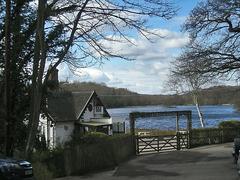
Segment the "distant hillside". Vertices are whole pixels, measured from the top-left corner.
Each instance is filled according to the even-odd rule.
[[[98,94],[105,95],[138,95],[137,93],[129,91],[129,90],[122,88],[118,88],[108,87],[104,84],[99,84],[91,82],[83,82],[81,83],[60,83],[60,87],[66,90],[74,92],[79,91],[93,91],[93,90],[97,91]]]
[[[89,82],[85,82],[81,83],[60,83],[60,88],[70,91],[74,92],[79,91],[90,91],[95,90],[99,95],[104,103],[108,107],[121,107],[125,106],[148,105],[164,105],[168,106],[173,105],[181,105],[192,104],[192,100],[190,94],[178,95],[146,95],[136,93],[123,88],[118,88],[108,87],[104,84],[100,84]],[[200,104],[204,105],[225,104],[233,104],[240,105],[240,87],[236,86],[217,86],[206,89],[203,89],[200,94],[199,101],[200,99]]]
[[[215,86],[207,89],[203,89],[200,94],[200,96],[202,103],[207,104],[235,104],[240,100],[238,100],[240,97],[240,87],[238,86]]]

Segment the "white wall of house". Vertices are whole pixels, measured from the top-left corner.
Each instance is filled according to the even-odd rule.
[[[90,121],[90,119],[94,117],[94,107],[93,102],[88,103],[91,104],[93,108],[92,111],[89,111],[87,107],[85,111],[84,113],[83,116],[84,121]]]
[[[48,146],[50,147],[48,148],[53,148],[54,146],[55,140],[54,136],[55,138],[55,134],[54,127],[53,125],[52,127],[50,121],[48,124],[46,116],[45,118],[44,118],[40,116],[40,118],[39,127],[40,133],[44,135]]]
[[[55,125],[55,133],[56,145],[59,145],[63,144],[68,141],[71,140],[71,136],[73,132],[74,128],[74,122],[57,122]]]
[[[41,133],[42,134],[44,135],[47,142],[48,142],[49,148],[53,148],[59,145],[63,144],[71,139],[71,136],[73,132],[74,128],[74,122],[58,122],[54,124],[55,125],[51,127],[49,122],[49,126],[47,126],[47,118],[40,117],[39,129]]]

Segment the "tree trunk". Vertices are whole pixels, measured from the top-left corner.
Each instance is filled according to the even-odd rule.
[[[33,68],[32,83],[31,92],[30,109],[29,126],[29,130],[26,147],[25,152],[26,155],[28,155],[32,152],[35,141],[36,136],[39,123],[39,118],[40,110],[42,99],[42,93],[43,87],[42,82],[45,65],[46,59],[45,45],[44,34],[44,30],[45,20],[44,16],[45,6],[45,1],[39,0],[38,11],[38,17],[35,46],[34,49],[34,57]]]
[[[4,98],[5,100],[5,121],[4,125],[5,143],[5,154],[8,156],[12,156],[13,152],[13,134],[11,130],[13,129],[13,125],[14,123],[12,118],[11,117],[12,109],[11,111],[12,106],[11,93],[12,95],[11,81],[12,83],[11,74],[11,62],[11,32],[10,28],[11,12],[11,0],[6,0],[6,9],[5,28],[5,84],[4,82],[5,86],[4,92],[5,92]]]
[[[32,84],[32,90],[30,106],[31,106],[30,113],[30,117],[29,128],[30,126],[27,142],[25,152],[26,155],[29,155],[32,151],[36,135],[39,122],[39,117],[41,104],[44,100],[43,98],[43,94],[46,90],[46,83],[49,76],[52,70],[53,69],[57,67],[62,61],[69,50],[71,46],[74,39],[75,31],[76,33],[78,23],[80,19],[84,9],[90,0],[85,0],[81,9],[78,13],[75,19],[71,33],[68,41],[65,48],[63,50],[61,54],[59,55],[58,60],[48,72],[47,73],[44,82],[42,82],[46,59],[45,43],[44,36],[44,21],[45,23],[44,14],[45,4],[46,3],[41,0],[39,0],[38,13],[38,22],[37,29],[35,46],[34,61],[33,67]]]
[[[201,113],[200,107],[198,102],[198,98],[197,95],[194,95],[193,100],[194,98],[194,101],[198,114],[201,125],[201,127],[203,127],[204,129],[205,125],[202,112]]]

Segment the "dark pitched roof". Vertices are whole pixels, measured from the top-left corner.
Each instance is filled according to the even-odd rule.
[[[77,120],[88,102],[93,94],[93,92],[73,92],[75,93],[69,92],[56,92],[49,95],[48,100],[48,112],[55,121],[72,121]]]

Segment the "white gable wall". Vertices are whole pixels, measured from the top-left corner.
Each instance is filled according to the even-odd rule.
[[[84,113],[83,116],[84,121],[90,121],[91,118],[94,118],[94,104],[92,100],[89,104],[91,104],[93,108],[92,111],[89,111],[88,107],[86,108]]]
[[[94,97],[89,103],[87,106],[88,107],[84,110],[86,111],[84,112],[82,117],[85,122],[92,120],[90,119],[99,118],[103,118],[104,111],[104,107],[102,106],[95,106],[95,104],[94,99],[95,101]],[[89,111],[88,106],[90,103],[92,106],[92,111]]]
[[[103,108],[104,110],[103,106],[95,106],[94,109],[94,114],[95,116],[93,117],[98,118],[102,118],[104,113]]]

